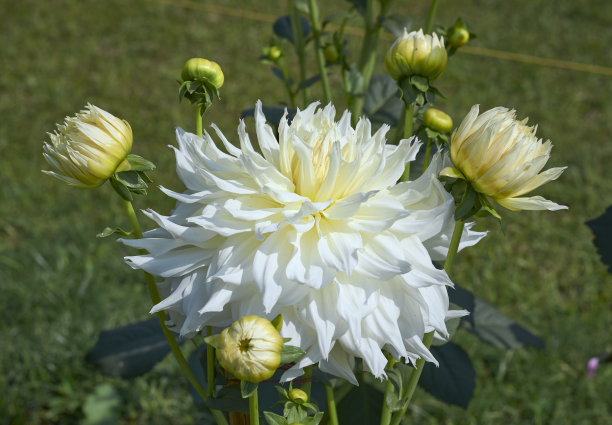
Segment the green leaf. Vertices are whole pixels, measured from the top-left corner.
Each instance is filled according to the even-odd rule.
[[[116,389],[110,383],[105,383],[97,386],[94,392],[87,397],[83,405],[83,412],[84,418],[80,423],[83,425],[114,425],[120,422],[120,417],[121,399]]]
[[[135,171],[150,171],[155,170],[156,166],[153,162],[149,161],[138,155],[134,154],[128,154],[126,158],[131,166],[130,170]]]
[[[118,227],[113,228],[107,227],[102,231],[103,232],[97,234],[96,237],[101,238],[107,237],[111,235],[116,234],[122,236],[129,236],[133,234]]]
[[[456,284],[455,284],[453,288],[448,288],[449,301],[457,306],[470,312],[470,315],[466,316],[461,319],[463,321],[468,321],[473,323],[473,317],[472,313],[474,310],[475,302],[475,298],[472,292]]]
[[[268,411],[263,411],[263,415],[269,425],[289,425],[288,421],[282,416],[276,414]]]
[[[281,364],[285,364],[295,362],[305,355],[307,353],[299,347],[288,345],[283,345],[281,353]]]
[[[223,388],[217,392],[215,398],[207,398],[205,404],[210,408],[222,411],[232,411],[236,412],[249,413],[249,406],[248,399],[243,398],[240,389],[238,385],[231,385]]]
[[[242,380],[240,383],[241,394],[243,398],[247,398],[251,396],[258,388],[259,384],[255,382],[251,382]]]
[[[284,114],[285,110],[287,110],[287,119],[290,123],[295,115],[298,109],[288,107],[284,105],[271,105],[269,106],[263,106],[262,109],[267,121],[276,126],[279,124]],[[250,108],[242,111],[241,118],[249,117],[253,117],[255,109],[254,108]]]
[[[282,70],[279,68],[275,66],[271,68],[272,73],[281,81],[285,82],[285,77]],[[290,86],[292,86],[294,83],[293,79],[290,77],[288,77],[288,81]]]
[[[157,318],[149,319],[115,329],[101,331],[95,346],[86,354],[86,360],[98,366],[105,375],[126,378],[132,378],[142,375],[150,370],[169,353],[170,349]]]
[[[604,214],[592,220],[586,222],[586,224],[591,230],[594,236],[594,244],[603,264],[606,265],[609,271],[612,264],[612,206],[607,208]]]
[[[298,85],[298,90],[304,89],[309,87],[313,85],[321,79],[321,75],[317,74],[317,75],[311,77],[302,82]]]
[[[398,90],[397,83],[388,74],[376,75],[372,77],[368,90],[365,96],[363,110],[365,115],[373,122],[379,124],[387,124],[391,126],[396,126],[401,119],[403,105]]]
[[[535,335],[525,328],[516,323],[489,304],[482,300],[475,298],[473,311],[471,313],[473,319],[472,322],[463,319],[462,326],[485,342],[493,346],[508,349],[515,349],[528,346],[538,348],[544,348],[544,341],[539,337]]]
[[[289,15],[285,15],[280,17],[274,22],[273,27],[274,34],[281,38],[286,39],[294,44],[293,34],[291,25],[291,21]],[[303,38],[306,38],[311,32],[311,27],[309,22],[305,17],[300,17],[300,21],[302,30]]]
[[[461,347],[453,343],[448,343],[441,346],[434,346],[429,349],[440,364],[437,368],[434,363],[427,362],[424,367],[421,377],[418,384],[435,397],[446,403],[457,405],[467,409],[469,402],[473,396],[475,388],[475,373],[471,362],[467,354]]]
[[[407,395],[408,386],[407,385],[414,369],[412,366],[399,362],[394,365],[392,370],[388,371],[389,378],[394,383],[395,390],[391,395],[391,397],[386,400],[387,406],[394,411],[401,407],[403,405],[403,401]]]
[[[382,408],[383,394],[370,384],[366,382],[361,381],[358,387],[354,387],[337,405],[339,423],[348,424],[379,424]]]

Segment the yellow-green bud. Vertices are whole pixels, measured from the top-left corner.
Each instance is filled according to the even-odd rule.
[[[447,56],[443,37],[439,37],[434,32],[432,35],[426,34],[420,29],[409,33],[405,30],[402,36],[395,41],[388,51],[385,58],[385,66],[389,74],[396,80],[400,80],[415,75],[426,77],[430,81],[435,80],[442,72],[446,66]]]
[[[45,160],[53,167],[55,171],[42,171],[73,186],[81,188],[92,188],[101,184],[112,176],[116,172],[130,170],[130,165],[126,158],[132,147],[132,130],[128,123],[93,105],[88,104],[86,109],[72,117],[67,117],[63,125],[57,125],[58,131],[50,135],[51,143],[45,142],[43,147]]]
[[[338,51],[335,45],[331,44],[328,44],[324,49],[324,54],[325,60],[329,63],[335,63],[339,60],[339,56]]]
[[[218,89],[224,84],[224,75],[219,65],[215,62],[200,58],[190,58],[185,64],[182,70],[181,75],[183,81],[191,81],[208,82],[216,88]]]
[[[280,365],[283,340],[279,332],[269,320],[253,315],[243,317],[221,332],[217,339],[209,337],[205,340],[215,347],[217,359],[222,367],[235,375],[238,379],[251,382],[260,382],[270,378]]]
[[[453,122],[451,117],[443,111],[434,108],[430,108],[426,110],[423,116],[423,122],[425,126],[431,129],[440,133],[448,133],[452,130],[453,126]]]
[[[462,20],[458,20],[454,26],[449,29],[447,34],[448,40],[449,45],[455,48],[458,48],[464,45],[469,41],[470,37],[470,33],[465,25]]]
[[[308,400],[308,395],[304,391],[300,389],[295,388],[290,390],[289,389],[288,395],[289,393],[289,398],[294,402],[298,404],[302,404],[307,402]]]
[[[266,56],[267,54],[268,59],[272,61],[276,61],[280,59],[283,55],[283,53],[280,47],[274,45],[266,49],[267,51]]]

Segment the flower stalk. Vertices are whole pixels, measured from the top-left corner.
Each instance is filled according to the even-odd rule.
[[[394,389],[394,385],[389,377],[386,382],[381,415],[380,425],[389,425],[391,418],[392,413],[387,403],[387,399],[392,393]],[[396,360],[389,353],[388,360],[386,370],[392,370],[392,369],[396,362]]]
[[[310,17],[314,42],[315,53],[323,91],[323,102],[326,104],[331,101],[331,93],[327,73],[325,67],[325,61],[323,49],[321,45],[320,38],[321,27],[319,21],[319,14],[317,5],[315,0],[309,0],[309,7]]]
[[[430,6],[428,13],[426,24],[424,30],[425,34],[430,33],[433,25],[433,22],[435,15],[438,3],[438,0],[432,0]]]
[[[259,425],[259,418],[258,395],[258,391],[256,388],[249,397],[249,407],[250,425]]]
[[[290,13],[289,13],[294,44],[298,58],[300,74],[300,82],[306,81],[306,65],[304,51],[304,45],[303,32],[299,12],[295,4],[295,0],[290,0],[289,5]],[[302,106],[306,106],[308,102],[308,89],[304,88],[302,91]]]
[[[327,423],[330,425],[338,425],[338,421],[336,405],[333,388],[331,386],[325,385],[326,396],[327,402],[328,412],[329,418]]]

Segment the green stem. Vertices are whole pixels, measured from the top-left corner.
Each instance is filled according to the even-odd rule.
[[[413,103],[409,103],[404,106],[405,111],[404,118],[404,127],[403,138],[406,139],[410,138],[412,136],[413,124],[413,120],[415,104]],[[411,162],[406,162],[405,169],[400,181],[408,181],[410,178],[410,166]]]
[[[450,243],[449,249],[444,265],[444,269],[448,275],[449,274],[453,264],[456,253],[457,253],[464,226],[464,220],[460,220],[456,221]]]
[[[249,397],[249,407],[250,425],[259,425],[259,419],[258,396],[258,390],[256,389]]]
[[[291,26],[295,49],[298,57],[300,73],[300,82],[304,82],[306,79],[306,65],[304,51],[304,47],[303,32],[299,12],[295,5],[295,0],[290,0],[289,2]],[[308,89],[304,88],[302,91],[302,106],[305,107],[308,101]]]
[[[291,107],[294,108],[295,106],[295,94],[292,89],[289,76],[285,62],[282,58],[278,63],[279,66],[283,75],[283,79],[285,87],[289,96],[290,100]]]
[[[416,367],[412,372],[407,385],[407,393],[405,401],[400,410],[396,412],[393,416],[391,421],[391,425],[399,425],[409,405],[411,399],[415,391],[417,384],[422,372],[425,363],[425,359],[419,358],[416,362]],[[433,336],[434,332],[433,331],[424,335],[423,340],[424,345],[428,348],[430,347],[433,340]]]
[[[394,390],[394,386],[391,380],[387,378],[383,400],[383,404],[382,408],[380,424],[383,425],[389,425],[391,418],[392,411],[387,404],[387,400]],[[388,355],[388,363],[386,367],[387,370],[391,370],[396,362],[396,360],[390,355]]]
[[[301,388],[307,395],[309,400],[310,398],[311,388],[312,370],[313,366],[312,365],[304,368],[304,372],[303,379],[304,381],[301,387]]]
[[[425,35],[426,34],[430,33],[432,29],[434,17],[435,15],[438,3],[438,0],[432,0],[428,13],[427,19],[424,31]]]
[[[196,115],[196,135],[200,137],[202,137],[203,131],[203,110],[202,112],[203,105],[199,105],[197,106]]]
[[[429,164],[431,152],[432,144],[432,139],[428,138],[428,139],[424,156],[423,169],[423,174],[427,169]]]
[[[326,396],[327,398],[328,414],[329,416],[328,425],[338,425],[338,421],[336,405],[333,388],[331,386],[325,385]]]
[[[207,378],[208,394],[212,399],[215,395],[215,383],[214,385],[215,377],[214,364],[215,350],[213,346],[208,343],[206,348],[207,356]],[[206,330],[206,335],[211,337],[212,333],[212,327],[207,325]]]
[[[193,373],[181,351],[179,346],[173,334],[165,325],[165,313],[160,311],[155,314],[159,322],[163,332],[172,352],[178,363],[181,370],[187,378],[195,390],[205,402],[208,395]],[[134,235],[136,239],[142,238],[142,232],[136,215],[131,202],[122,199],[124,208]],[[151,300],[154,304],[158,304],[161,300],[154,278],[151,274],[144,272]],[[223,414],[219,410],[211,409],[213,415],[219,425],[227,425],[227,422]],[[145,250],[139,250],[140,254],[146,254]]]
[[[325,68],[325,60],[323,50],[320,41],[320,35],[321,29],[319,21],[319,12],[315,0],[308,0],[311,24],[314,43],[315,53],[323,90],[323,100],[325,104],[329,103],[331,100],[331,94],[327,72]]]

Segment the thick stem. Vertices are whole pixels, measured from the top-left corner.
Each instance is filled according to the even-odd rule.
[[[295,49],[298,57],[300,72],[300,82],[304,82],[306,79],[306,65],[304,51],[304,45],[303,32],[299,12],[295,5],[295,0],[290,0],[289,3],[291,26]],[[308,89],[304,88],[302,91],[302,106],[305,107],[308,102]]]
[[[427,169],[429,164],[431,152],[432,144],[432,139],[428,139],[424,156],[423,169],[423,174]]]
[[[432,0],[430,6],[428,13],[426,24],[424,29],[424,33],[427,34],[431,32],[433,24],[434,17],[436,12],[438,1],[439,0]]]
[[[388,398],[394,390],[394,386],[391,380],[387,378],[383,400],[383,404],[382,408],[380,424],[383,425],[389,425],[391,418],[392,411],[389,407],[386,402]],[[390,355],[388,355],[388,363],[386,369],[391,370],[396,362],[396,360]]]
[[[449,249],[444,265],[444,269],[448,275],[449,274],[453,264],[455,256],[458,251],[458,249],[464,226],[464,220],[460,220],[456,221],[451,239]]]
[[[207,379],[208,393],[211,398],[215,396],[215,383],[214,385],[215,377],[214,364],[215,350],[213,346],[208,343],[206,348],[207,356]],[[211,337],[212,333],[212,327],[207,325],[206,330],[206,335]]]
[[[249,397],[249,407],[250,425],[259,425],[259,419],[258,396],[258,390],[256,389]]]
[[[338,421],[336,405],[333,388],[331,386],[325,385],[325,388],[327,401],[329,420],[327,421],[328,425],[338,425]]]
[[[196,135],[200,137],[202,137],[203,131],[203,113],[202,108],[203,110],[203,105],[199,105],[197,106],[196,115]]]
[[[325,104],[329,103],[331,100],[331,94],[327,72],[325,68],[325,60],[323,50],[320,41],[320,35],[321,29],[319,21],[319,17],[318,8],[315,0],[308,0],[311,24],[314,41],[315,56],[316,56],[319,73],[320,74],[323,91],[323,100]]]
[[[404,106],[405,111],[404,118],[404,127],[403,138],[406,139],[410,138],[412,136],[413,124],[414,111],[415,105],[414,103],[409,103]],[[410,166],[411,162],[407,162],[405,166],[404,172],[400,180],[403,181],[408,181],[410,178]]]
[[[408,382],[407,387],[407,393],[405,401],[400,410],[395,413],[391,421],[391,425],[399,425],[410,403],[410,401],[415,391],[417,384],[422,372],[425,362],[425,361],[422,357],[416,361],[416,366],[411,375]],[[434,333],[433,331],[424,335],[423,340],[424,345],[429,348],[432,342]]]
[[[205,402],[208,395],[193,373],[181,351],[179,346],[173,334],[165,325],[165,313],[160,311],[155,314],[158,319],[164,335],[170,347],[171,351],[176,359],[182,372],[187,378],[195,390]],[[131,202],[122,199],[124,208],[128,217],[134,236],[138,239],[142,238],[142,232],[136,215]],[[151,300],[154,304],[158,304],[161,300],[154,278],[151,274],[144,272]],[[227,425],[227,422],[223,414],[219,410],[210,409],[213,415],[219,425]],[[140,250],[141,255],[147,252],[143,250]]]

